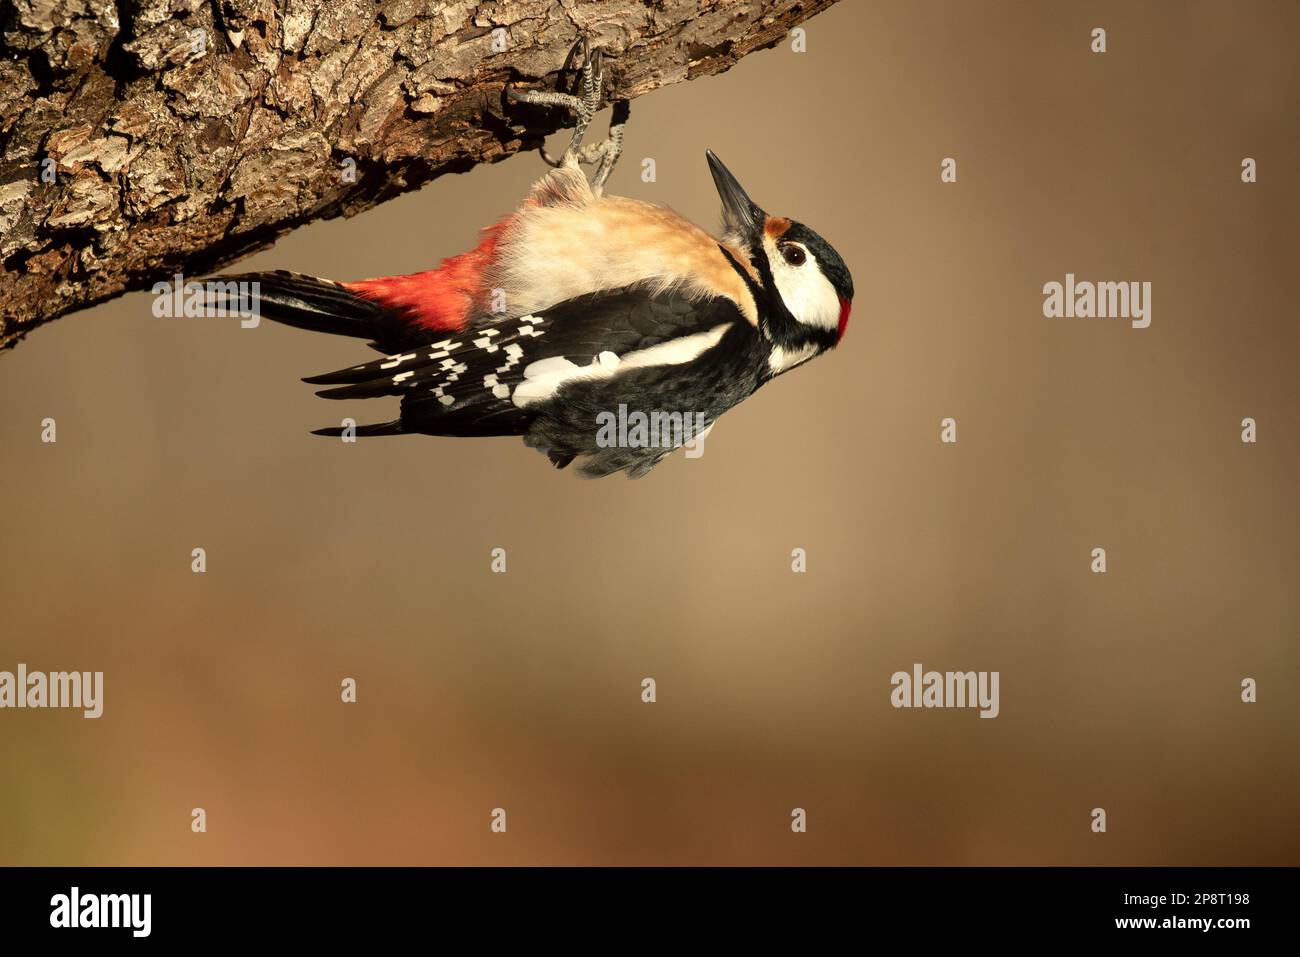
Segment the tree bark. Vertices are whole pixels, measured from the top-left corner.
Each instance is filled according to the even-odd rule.
[[[835,0],[501,0],[497,2],[383,0],[0,0],[0,349],[10,348],[30,330],[51,319],[182,272],[197,277],[269,245],[292,228],[319,218],[350,216],[439,176],[540,145],[544,136],[572,122],[563,111],[506,102],[504,87],[554,88],[568,52],[582,32],[605,54],[606,101],[630,99],[667,84],[724,71],[748,52],[775,45],[796,25]]]

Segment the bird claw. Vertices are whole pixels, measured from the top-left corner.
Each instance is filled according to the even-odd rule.
[[[604,83],[602,50],[591,48],[588,36],[583,35],[569,52],[561,71],[580,70],[573,87],[574,92],[505,89],[508,100],[534,105],[564,107],[575,119],[574,133],[563,155],[558,158],[552,157],[543,146],[539,150],[544,161],[552,167],[570,166],[576,169],[580,164],[595,165],[597,169],[592,179],[592,188],[600,190],[610,175],[621,153],[624,128],[631,109],[626,101],[616,101],[607,139],[598,144],[582,145],[585,133],[600,106]]]

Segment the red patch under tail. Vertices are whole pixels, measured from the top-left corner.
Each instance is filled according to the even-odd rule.
[[[473,250],[444,260],[437,269],[401,276],[377,278],[342,284],[361,298],[376,302],[406,317],[411,324],[432,332],[459,331],[465,328],[481,293],[482,277],[495,256],[500,234],[509,222],[507,218],[485,229],[481,243]]]

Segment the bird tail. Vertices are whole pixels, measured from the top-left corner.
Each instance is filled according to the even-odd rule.
[[[222,283],[238,284],[239,289],[253,288],[259,315],[284,324],[314,331],[360,338],[381,339],[399,320],[389,309],[357,295],[339,283],[283,270],[273,272],[227,275],[219,277]]]

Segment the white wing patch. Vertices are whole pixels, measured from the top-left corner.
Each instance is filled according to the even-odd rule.
[[[498,344],[501,331],[495,328],[488,328],[469,343],[472,348],[487,354],[502,352],[505,357],[504,363],[482,377],[482,384],[496,399],[510,399],[511,387],[500,380],[519,364],[525,355],[524,347],[517,342],[508,342],[503,346]],[[430,390],[444,406],[455,405],[456,397],[448,392],[468,370],[468,364],[448,357],[449,353],[461,347],[464,343],[448,339],[429,345],[428,360],[440,360],[438,370],[434,372]],[[547,321],[542,317],[526,315],[517,320],[522,324],[517,330],[519,337],[541,338],[546,330],[539,328]],[[413,372],[408,371],[394,376],[393,385],[401,385]],[[394,367],[415,356],[407,355],[390,357],[390,361]]]
[[[442,359],[449,355],[451,351],[461,347],[462,343],[454,341],[449,338],[433,344],[429,348],[432,350],[427,357],[431,360]]]
[[[467,372],[468,366],[464,363],[459,363],[451,359],[444,359],[440,364],[440,369],[443,374],[442,381],[430,389],[442,405],[449,406],[455,403],[455,396],[446,394],[446,388],[459,380],[461,374]]]
[[[523,355],[523,348],[516,343],[510,343],[503,348],[508,359],[505,364],[497,368],[494,373],[485,376],[483,380],[484,387],[490,389],[494,397],[500,399],[507,399],[510,395],[510,387],[499,382],[499,376],[508,372],[519,362]]]
[[[628,369],[661,365],[676,365],[690,362],[718,343],[732,323],[722,323],[704,332],[676,338],[620,357],[611,352],[601,352],[589,365],[581,366],[564,357],[553,357],[530,363],[524,370],[524,381],[513,391],[512,402],[520,408],[552,398],[561,386],[571,381],[605,379]]]

